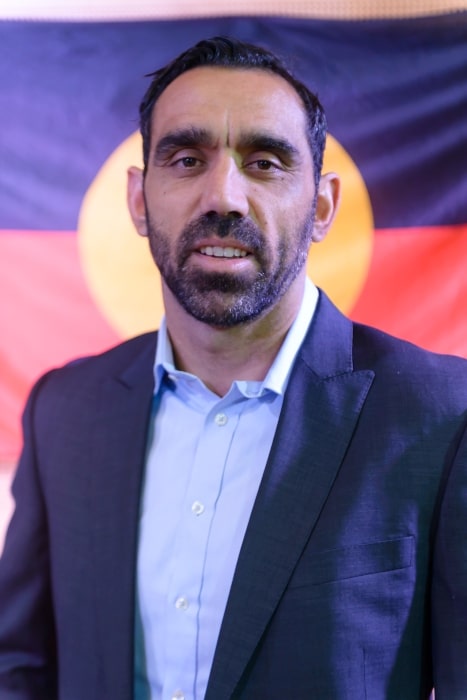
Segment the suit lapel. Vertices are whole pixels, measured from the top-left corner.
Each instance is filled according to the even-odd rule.
[[[319,516],[345,455],[373,377],[372,372],[352,372],[352,325],[322,296],[308,336],[294,366],[273,445],[242,546],[220,634],[205,700],[214,700],[220,697],[231,697],[272,616]]]
[[[96,697],[110,697],[114,700],[128,700],[133,694],[133,660],[135,577],[140,495],[153,386],[152,370],[155,347],[154,342],[146,342],[128,366],[103,382],[95,407],[95,432],[93,438],[93,455],[92,491],[94,500],[94,536],[93,565],[96,607],[97,650],[98,686]]]

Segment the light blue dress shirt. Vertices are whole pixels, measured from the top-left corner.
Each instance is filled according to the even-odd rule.
[[[307,280],[302,306],[263,382],[235,380],[224,398],[214,394],[194,375],[176,370],[164,320],[161,325],[156,353],[154,403],[141,505],[137,574],[137,609],[135,657],[135,700],[202,700],[205,694],[218,636],[238,556],[274,436],[291,367],[311,321],[318,297],[317,289]]]

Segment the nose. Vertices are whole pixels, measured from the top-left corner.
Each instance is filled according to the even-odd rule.
[[[230,215],[246,217],[249,211],[249,204],[247,194],[247,181],[234,157],[227,155],[210,164],[209,172],[203,180],[203,191],[201,197],[202,214],[207,214],[213,212],[223,216]]]

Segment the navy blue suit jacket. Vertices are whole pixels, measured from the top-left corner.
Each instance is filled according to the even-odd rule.
[[[294,366],[277,431],[240,554],[216,650],[205,700],[309,700],[414,700],[428,697],[434,683],[437,700],[467,699],[467,442],[466,435],[467,363],[461,359],[431,354],[370,328],[350,323],[321,293],[317,312]],[[0,566],[0,700],[128,700],[132,697],[135,579],[139,499],[153,386],[152,373],[156,336],[151,333],[128,342],[100,356],[80,361],[45,376],[32,391],[24,417],[25,445],[13,488],[17,503]]]

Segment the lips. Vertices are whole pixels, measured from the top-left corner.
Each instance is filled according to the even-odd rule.
[[[253,221],[232,216],[222,216],[212,212],[201,216],[188,224],[182,231],[177,245],[178,257],[181,266],[186,264],[191,255],[195,254],[211,260],[238,262],[255,259],[259,266],[264,265],[264,252],[267,248],[263,233]]]
[[[212,246],[208,245],[200,248],[199,252],[205,256],[221,258],[245,258],[248,254],[246,250],[230,246]]]

